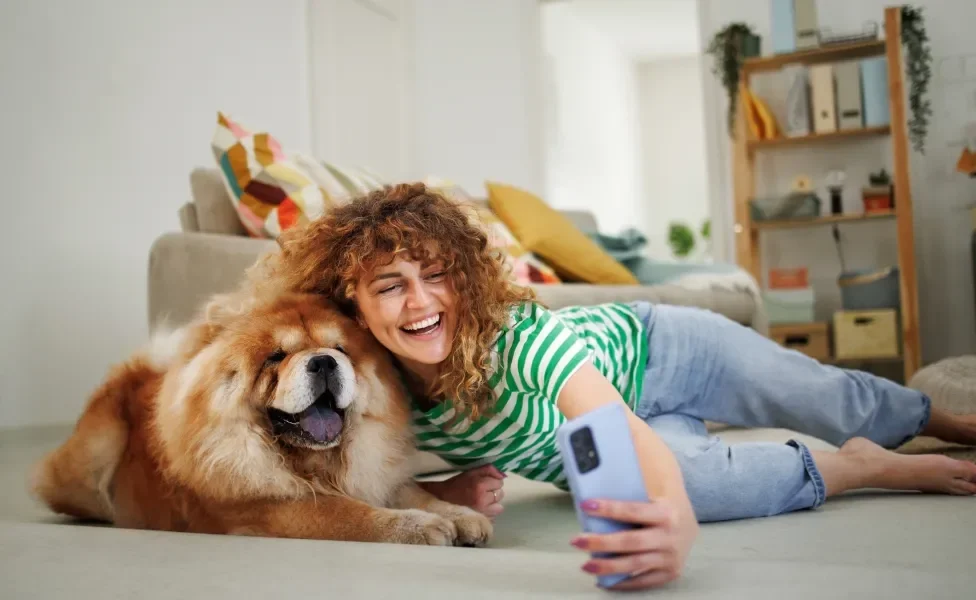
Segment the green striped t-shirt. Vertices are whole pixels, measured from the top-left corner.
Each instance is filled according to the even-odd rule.
[[[567,380],[588,360],[608,379],[631,409],[635,408],[641,393],[647,353],[647,340],[641,322],[630,305],[619,303],[551,310],[534,303],[526,303],[513,308],[509,321],[496,340],[489,377],[496,401],[492,413],[472,422],[468,417],[453,423],[455,412],[448,402],[425,411],[413,405],[413,425],[419,449],[434,453],[460,469],[492,463],[502,471],[514,472],[530,479],[565,485],[561,462],[556,443],[556,431],[566,420],[556,406],[556,401]]]

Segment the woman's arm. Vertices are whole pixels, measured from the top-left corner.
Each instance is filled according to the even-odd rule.
[[[599,574],[625,572],[632,573],[647,568],[649,573],[627,583],[625,587],[644,587],[666,582],[678,577],[698,532],[698,524],[686,492],[679,466],[670,450],[650,427],[628,409],[628,422],[651,503],[646,505],[601,500],[592,513],[650,526],[636,531],[614,534],[580,536],[573,544],[588,551],[607,551],[633,554],[622,558],[593,560],[584,565],[585,570]],[[557,400],[557,407],[568,418],[572,419],[611,402],[623,402],[618,392],[590,362],[585,362],[565,384]]]

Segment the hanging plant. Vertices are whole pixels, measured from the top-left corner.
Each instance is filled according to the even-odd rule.
[[[908,123],[910,139],[915,150],[924,154],[924,142],[932,110],[930,101],[925,98],[931,77],[931,51],[928,45],[929,38],[924,26],[923,9],[906,5],[901,8],[901,35],[906,54],[906,70],[910,84],[909,95],[909,105],[912,113]]]
[[[713,57],[713,65],[711,72],[719,76],[728,96],[728,102],[727,125],[730,136],[734,138],[735,120],[740,72],[744,58],[759,55],[759,38],[748,24],[736,22],[728,25],[713,36],[707,48],[706,52]]]

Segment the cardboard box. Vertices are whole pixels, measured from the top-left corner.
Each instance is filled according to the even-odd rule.
[[[826,322],[818,323],[782,325],[770,327],[770,337],[779,344],[787,348],[798,351],[820,361],[826,361],[830,359],[829,327]]]
[[[839,359],[882,358],[894,358],[900,355],[899,348],[897,311],[890,309],[878,310],[839,311],[834,314],[834,356]]]

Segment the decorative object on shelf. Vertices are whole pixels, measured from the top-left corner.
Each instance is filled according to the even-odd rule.
[[[809,280],[808,269],[805,267],[796,267],[794,268],[770,268],[768,274],[768,288],[772,290],[795,289],[809,288]]]
[[[746,110],[746,119],[752,138],[758,140],[768,140],[777,138],[780,134],[778,125],[774,117],[765,102],[757,96],[747,87],[743,88],[744,96],[742,101]]]
[[[818,38],[819,22],[818,24],[817,5],[816,0],[794,0],[794,22],[796,45],[796,50],[812,49],[817,47],[819,43]]]
[[[827,322],[817,322],[806,324],[787,324],[770,327],[770,337],[779,344],[787,348],[798,351],[820,361],[826,361],[830,359],[829,327]]]
[[[859,66],[858,61],[843,61],[834,65],[834,71],[836,79],[836,110],[839,130],[856,130],[864,127]]]
[[[931,103],[925,98],[932,74],[931,69],[932,56],[928,43],[929,39],[925,27],[922,8],[905,5],[901,7],[901,35],[906,56],[905,66],[909,82],[909,104],[912,115],[908,122],[909,134],[914,149],[924,155],[924,142],[928,126],[929,118],[932,114]]]
[[[976,152],[971,151],[968,146],[965,146],[962,151],[956,165],[956,171],[967,174],[971,177],[976,177]]]
[[[841,273],[838,279],[841,294],[842,306],[845,310],[898,309],[900,305],[899,270],[897,266],[890,266],[885,268],[856,270]]]
[[[726,26],[715,34],[708,45],[706,52],[713,57],[712,73],[720,76],[728,97],[727,127],[731,138],[735,136],[735,116],[737,108],[737,97],[742,63],[745,58],[760,56],[761,39],[748,24],[740,22],[735,22]]]
[[[831,201],[831,214],[836,215],[843,214],[843,186],[846,180],[846,173],[842,170],[832,170],[827,173],[826,180],[827,189],[830,193]]]
[[[754,199],[750,201],[750,213],[752,221],[766,221],[798,219],[819,217],[821,213],[821,200],[812,192],[793,192],[785,196],[769,198]]]
[[[794,66],[783,70],[790,81],[787,97],[785,135],[789,137],[804,137],[810,135],[811,131],[808,89],[808,71],[806,67],[800,66]]]
[[[862,188],[862,198],[865,214],[873,214],[890,212],[894,208],[893,199],[893,189],[891,183],[890,175],[883,169],[877,173],[873,173],[869,175],[869,186]]]
[[[825,27],[818,30],[817,35],[818,41],[821,46],[839,45],[868,42],[878,38],[879,30],[879,26],[877,22],[869,21],[864,23],[860,30],[846,30],[836,33],[829,28]]]
[[[834,313],[834,357],[838,359],[879,358],[890,358],[899,356],[898,328],[896,311],[892,309],[885,310],[841,311]]]

